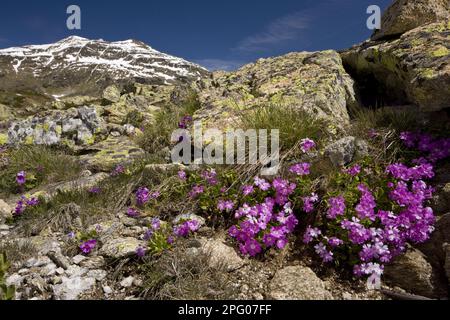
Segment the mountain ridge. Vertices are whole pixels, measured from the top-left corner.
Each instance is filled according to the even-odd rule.
[[[123,41],[108,42],[101,39],[97,40],[92,40],[76,36],[71,36],[54,43],[39,45],[30,45],[0,49],[0,90],[14,91],[29,90],[48,93],[46,89],[56,92],[68,90],[76,94],[99,92],[112,83],[121,84],[132,82],[161,85],[184,84],[197,80],[209,73],[205,68],[181,58],[169,55],[156,50],[143,42],[131,39]]]

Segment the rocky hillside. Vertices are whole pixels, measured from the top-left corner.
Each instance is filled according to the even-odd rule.
[[[343,51],[297,52],[256,61],[233,72],[209,72],[189,62],[160,53],[137,41],[109,42],[72,37],[53,44],[0,50],[0,285],[0,298],[35,299],[443,299],[449,296],[450,262],[450,136],[450,29],[448,2],[437,0],[396,0],[384,15],[382,28],[369,40]],[[276,176],[258,177],[262,165],[216,166],[182,165],[170,163],[171,133],[178,128],[190,128],[195,119],[201,119],[205,127],[281,130],[281,169]]]

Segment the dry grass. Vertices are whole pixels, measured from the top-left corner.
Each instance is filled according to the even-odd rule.
[[[212,268],[209,262],[210,256],[203,254],[193,254],[188,250],[186,246],[180,245],[172,251],[166,253],[157,260],[149,260],[144,267],[145,289],[141,295],[145,298],[151,300],[212,300],[229,299],[233,297],[235,292],[229,276],[223,267]]]
[[[37,253],[37,248],[29,240],[25,239],[18,239],[14,240],[0,242],[0,255],[1,253],[5,254],[9,261],[12,265],[18,262],[22,262],[27,260],[32,257],[34,257]]]

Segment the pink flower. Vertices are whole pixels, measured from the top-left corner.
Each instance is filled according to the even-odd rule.
[[[187,175],[186,172],[181,170],[181,171],[178,172],[178,176],[180,180],[184,181],[187,179]]]
[[[347,169],[343,169],[343,172],[351,176],[356,176],[360,173],[362,168],[361,167],[359,164],[357,164]]]
[[[138,217],[140,215],[139,211],[135,209],[130,207],[129,209],[128,207],[127,214],[128,216],[134,218]]]
[[[290,169],[290,173],[291,172],[299,176],[309,175],[310,173],[310,169],[311,165],[308,163],[301,163],[293,165]]]
[[[97,244],[97,240],[93,239],[86,241],[82,243],[79,247],[81,251],[85,254],[87,254],[91,253],[94,248],[95,248]]]
[[[24,171],[19,171],[21,172],[17,173],[16,177],[16,181],[19,186],[21,186],[25,184],[26,182],[26,172]]]
[[[312,140],[308,138],[304,138],[306,139],[301,140],[300,145],[302,152],[306,153],[310,151],[312,149],[316,147],[316,143]]]
[[[245,185],[247,186],[243,186],[242,189],[243,195],[246,196],[252,194],[254,191],[254,187],[250,185]]]

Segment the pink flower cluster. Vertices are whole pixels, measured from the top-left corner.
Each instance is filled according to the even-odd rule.
[[[312,140],[308,138],[304,138],[306,139],[302,139],[300,143],[300,147],[302,151],[302,152],[306,153],[310,151],[312,149],[316,147],[316,143]]]
[[[327,219],[320,229],[311,225],[307,228],[303,238],[304,244],[315,243],[315,252],[326,262],[333,262],[336,251],[340,253],[346,252],[351,255],[358,254],[349,259],[359,261],[354,266],[354,274],[360,276],[378,276],[383,273],[384,265],[392,261],[392,259],[404,251],[408,242],[417,243],[422,243],[429,239],[431,234],[434,230],[435,217],[431,208],[426,205],[431,198],[434,190],[424,180],[434,178],[433,163],[450,156],[449,139],[434,139],[430,136],[421,134],[403,133],[401,138],[408,147],[416,147],[421,151],[427,153],[426,157],[412,161],[415,165],[411,167],[401,163],[389,165],[386,169],[386,180],[390,181],[385,185],[378,186],[385,191],[378,194],[381,199],[377,199],[369,186],[361,182],[355,189],[359,195],[359,199],[354,206],[347,206],[344,196],[333,197],[328,199]],[[361,166],[357,165],[344,171],[351,176],[357,176],[361,171]],[[350,199],[354,198],[354,191],[348,190],[345,194],[351,194]]]
[[[29,198],[25,196],[21,196],[20,200],[16,203],[16,206],[14,212],[14,216],[19,216],[23,214],[25,210],[29,207],[33,207],[38,205],[39,204],[39,200],[36,198],[35,197]]]
[[[270,185],[265,179],[255,178],[254,187],[255,192],[259,187],[259,190],[267,193],[272,192],[274,196],[267,196],[263,201],[252,206],[246,203],[235,211],[235,218],[240,221],[229,229],[229,235],[239,243],[239,249],[242,254],[254,257],[267,249],[274,247],[278,249],[282,249],[287,245],[289,235],[293,233],[298,223],[298,221],[293,212],[292,204],[289,201],[289,196],[292,195],[296,188],[295,184],[283,179],[279,178],[274,179]]]
[[[407,147],[416,149],[421,152],[425,154],[425,159],[429,162],[433,163],[440,160],[450,157],[450,138],[435,138],[429,134],[421,133],[405,132],[401,132],[400,138]]]
[[[88,254],[92,252],[93,250],[97,245],[97,240],[93,239],[89,239],[91,240],[84,241],[79,247],[81,251],[85,254]]]
[[[191,233],[194,233],[198,231],[200,227],[200,223],[196,220],[189,220],[181,223],[173,227],[173,234],[178,237],[182,237],[184,238],[188,237]]]

